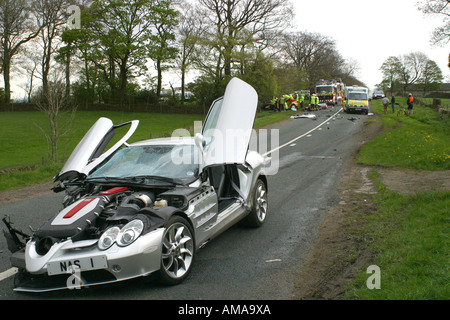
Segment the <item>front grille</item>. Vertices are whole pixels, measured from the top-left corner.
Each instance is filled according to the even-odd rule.
[[[14,282],[15,287],[23,290],[32,291],[46,291],[62,289],[68,289],[67,284],[70,274],[66,274],[50,276],[46,274],[36,275],[30,274],[26,272],[19,272],[16,276]],[[91,271],[81,272],[81,277],[85,282],[82,286],[111,282],[118,280],[111,273],[106,270],[93,270]]]

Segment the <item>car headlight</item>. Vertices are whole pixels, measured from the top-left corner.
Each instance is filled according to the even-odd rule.
[[[129,245],[135,241],[140,235],[142,232],[144,228],[144,224],[141,220],[137,219],[135,219],[130,222],[123,227],[120,231],[117,237],[116,243],[120,246],[125,246]]]
[[[100,250],[105,250],[112,246],[116,240],[118,235],[120,232],[120,228],[116,227],[113,227],[108,229],[103,233],[98,242],[98,246]]]
[[[144,224],[140,219],[136,219],[126,224],[122,229],[116,226],[108,229],[103,233],[98,242],[98,248],[101,250],[106,250],[116,243],[120,246],[127,246],[134,242],[141,234],[144,228]]]

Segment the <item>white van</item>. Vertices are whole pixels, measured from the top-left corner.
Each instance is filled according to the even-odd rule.
[[[345,87],[345,91],[344,106],[343,104],[344,111],[348,113],[353,112],[357,112],[365,114],[369,114],[369,92],[368,88],[364,87],[357,86]]]

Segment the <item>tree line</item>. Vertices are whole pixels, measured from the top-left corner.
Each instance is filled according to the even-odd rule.
[[[351,59],[346,59],[337,51],[335,40],[321,34],[302,31],[288,31],[295,17],[290,0],[45,0],[0,0],[1,67],[4,83],[3,99],[5,103],[11,103],[11,73],[17,74],[27,81],[22,85],[29,101],[48,93],[52,86],[63,87],[65,97],[79,104],[106,103],[117,103],[122,105],[139,102],[157,102],[161,100],[163,78],[167,71],[177,75],[181,82],[181,94],[172,96],[177,103],[184,104],[189,90],[197,104],[207,104],[222,94],[225,86],[231,77],[237,76],[253,85],[260,95],[261,100],[267,101],[274,95],[314,86],[318,79],[340,78],[347,84],[361,84],[356,77],[359,63]],[[172,93],[176,91],[175,84],[171,83]],[[187,82],[188,75],[195,80]]]
[[[427,92],[439,89],[444,79],[442,71],[434,60],[429,59],[427,55],[421,52],[411,52],[411,53],[395,56],[390,56],[385,60],[380,68],[383,75],[383,81],[378,85],[386,91],[392,93],[399,92],[405,95],[409,89],[414,85],[419,89],[422,90],[424,97]]]

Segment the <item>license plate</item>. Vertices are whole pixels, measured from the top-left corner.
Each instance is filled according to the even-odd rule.
[[[47,269],[48,275],[69,274],[79,271],[87,271],[107,268],[107,261],[106,256],[94,256],[96,257],[81,258],[77,259],[65,260],[50,262],[47,265]]]

